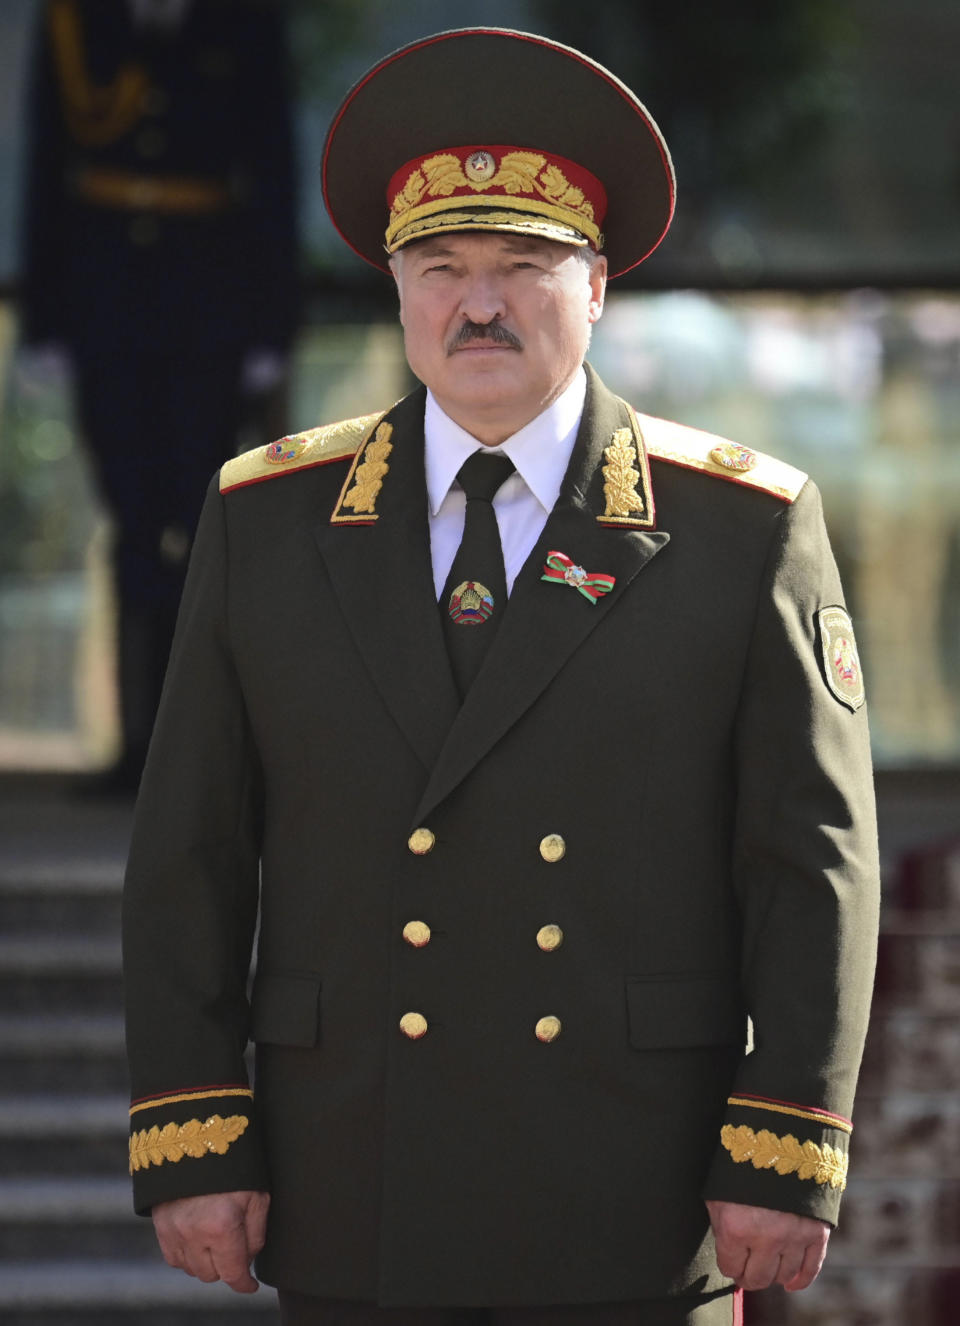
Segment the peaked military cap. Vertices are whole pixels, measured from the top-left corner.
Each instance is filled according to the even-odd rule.
[[[323,156],[323,193],[333,224],[352,249],[377,268],[387,270],[387,256],[413,240],[453,230],[502,231],[532,234],[605,252],[612,277],[623,273],[650,256],[668,229],[674,210],[675,178],[668,148],[653,118],[629,88],[606,69],[578,51],[536,35],[504,29],[475,27],[438,33],[404,47],[381,60],[347,94],[328,131]]]

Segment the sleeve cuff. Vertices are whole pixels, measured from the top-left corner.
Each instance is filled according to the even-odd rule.
[[[158,1202],[215,1192],[268,1189],[266,1170],[257,1133],[252,1089],[239,1084],[189,1089],[133,1100],[130,1115],[129,1167],[134,1186],[134,1204],[137,1211],[145,1215]]]
[[[811,1216],[836,1225],[841,1194],[846,1186],[852,1124],[847,1118],[819,1107],[753,1095],[739,1094],[728,1097],[726,1117],[720,1129],[718,1145],[705,1192],[707,1198],[739,1202]]]

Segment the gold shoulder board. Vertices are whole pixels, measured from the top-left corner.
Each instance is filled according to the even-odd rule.
[[[794,467],[765,454],[709,433],[673,422],[645,415],[637,415],[648,455],[660,460],[713,475],[772,494],[790,503],[796,499],[808,476]]]
[[[288,473],[356,455],[366,435],[383,416],[380,412],[310,429],[250,450],[225,463],[220,470],[220,492],[224,493]]]

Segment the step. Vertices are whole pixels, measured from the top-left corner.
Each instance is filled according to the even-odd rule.
[[[127,1262],[108,1257],[100,1260],[52,1259],[21,1265],[0,1264],[0,1318],[6,1326],[92,1326],[211,1326],[227,1326],[241,1315],[251,1315],[265,1326],[273,1326],[277,1319],[275,1290],[264,1284],[256,1294],[236,1294],[222,1284],[204,1284],[164,1265],[157,1250],[153,1257]]]
[[[10,1178],[31,1175],[120,1175],[126,1171],[128,1149],[128,1101],[126,1095],[114,1094],[65,1095],[50,1092],[0,1096],[0,1173]]]
[[[0,1263],[25,1263],[41,1258],[90,1258],[143,1257],[149,1255],[154,1243],[152,1224],[133,1212],[129,1177],[125,1175],[114,1177],[69,1176],[8,1178],[0,1180]]]
[[[128,1082],[124,1051],[122,1015],[118,1008],[82,1014],[70,1012],[0,1015],[0,1070],[5,1093],[87,1092],[128,1094]]]
[[[123,868],[122,861],[105,857],[92,860],[56,861],[49,860],[12,862],[0,859],[0,933],[9,935],[18,930],[43,927],[54,933],[88,934],[101,932],[116,935],[119,931]]]
[[[64,1012],[79,1006],[94,1012],[120,1011],[122,1004],[120,936],[77,936],[68,932],[55,935],[37,931],[0,937],[0,1007],[9,1012],[28,1014]]]

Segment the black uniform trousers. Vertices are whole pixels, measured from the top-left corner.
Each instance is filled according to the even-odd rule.
[[[714,1294],[629,1302],[490,1308],[380,1308],[373,1304],[333,1300],[281,1290],[279,1296],[282,1326],[555,1326],[640,1326],[742,1326],[742,1291],[724,1290]]]

